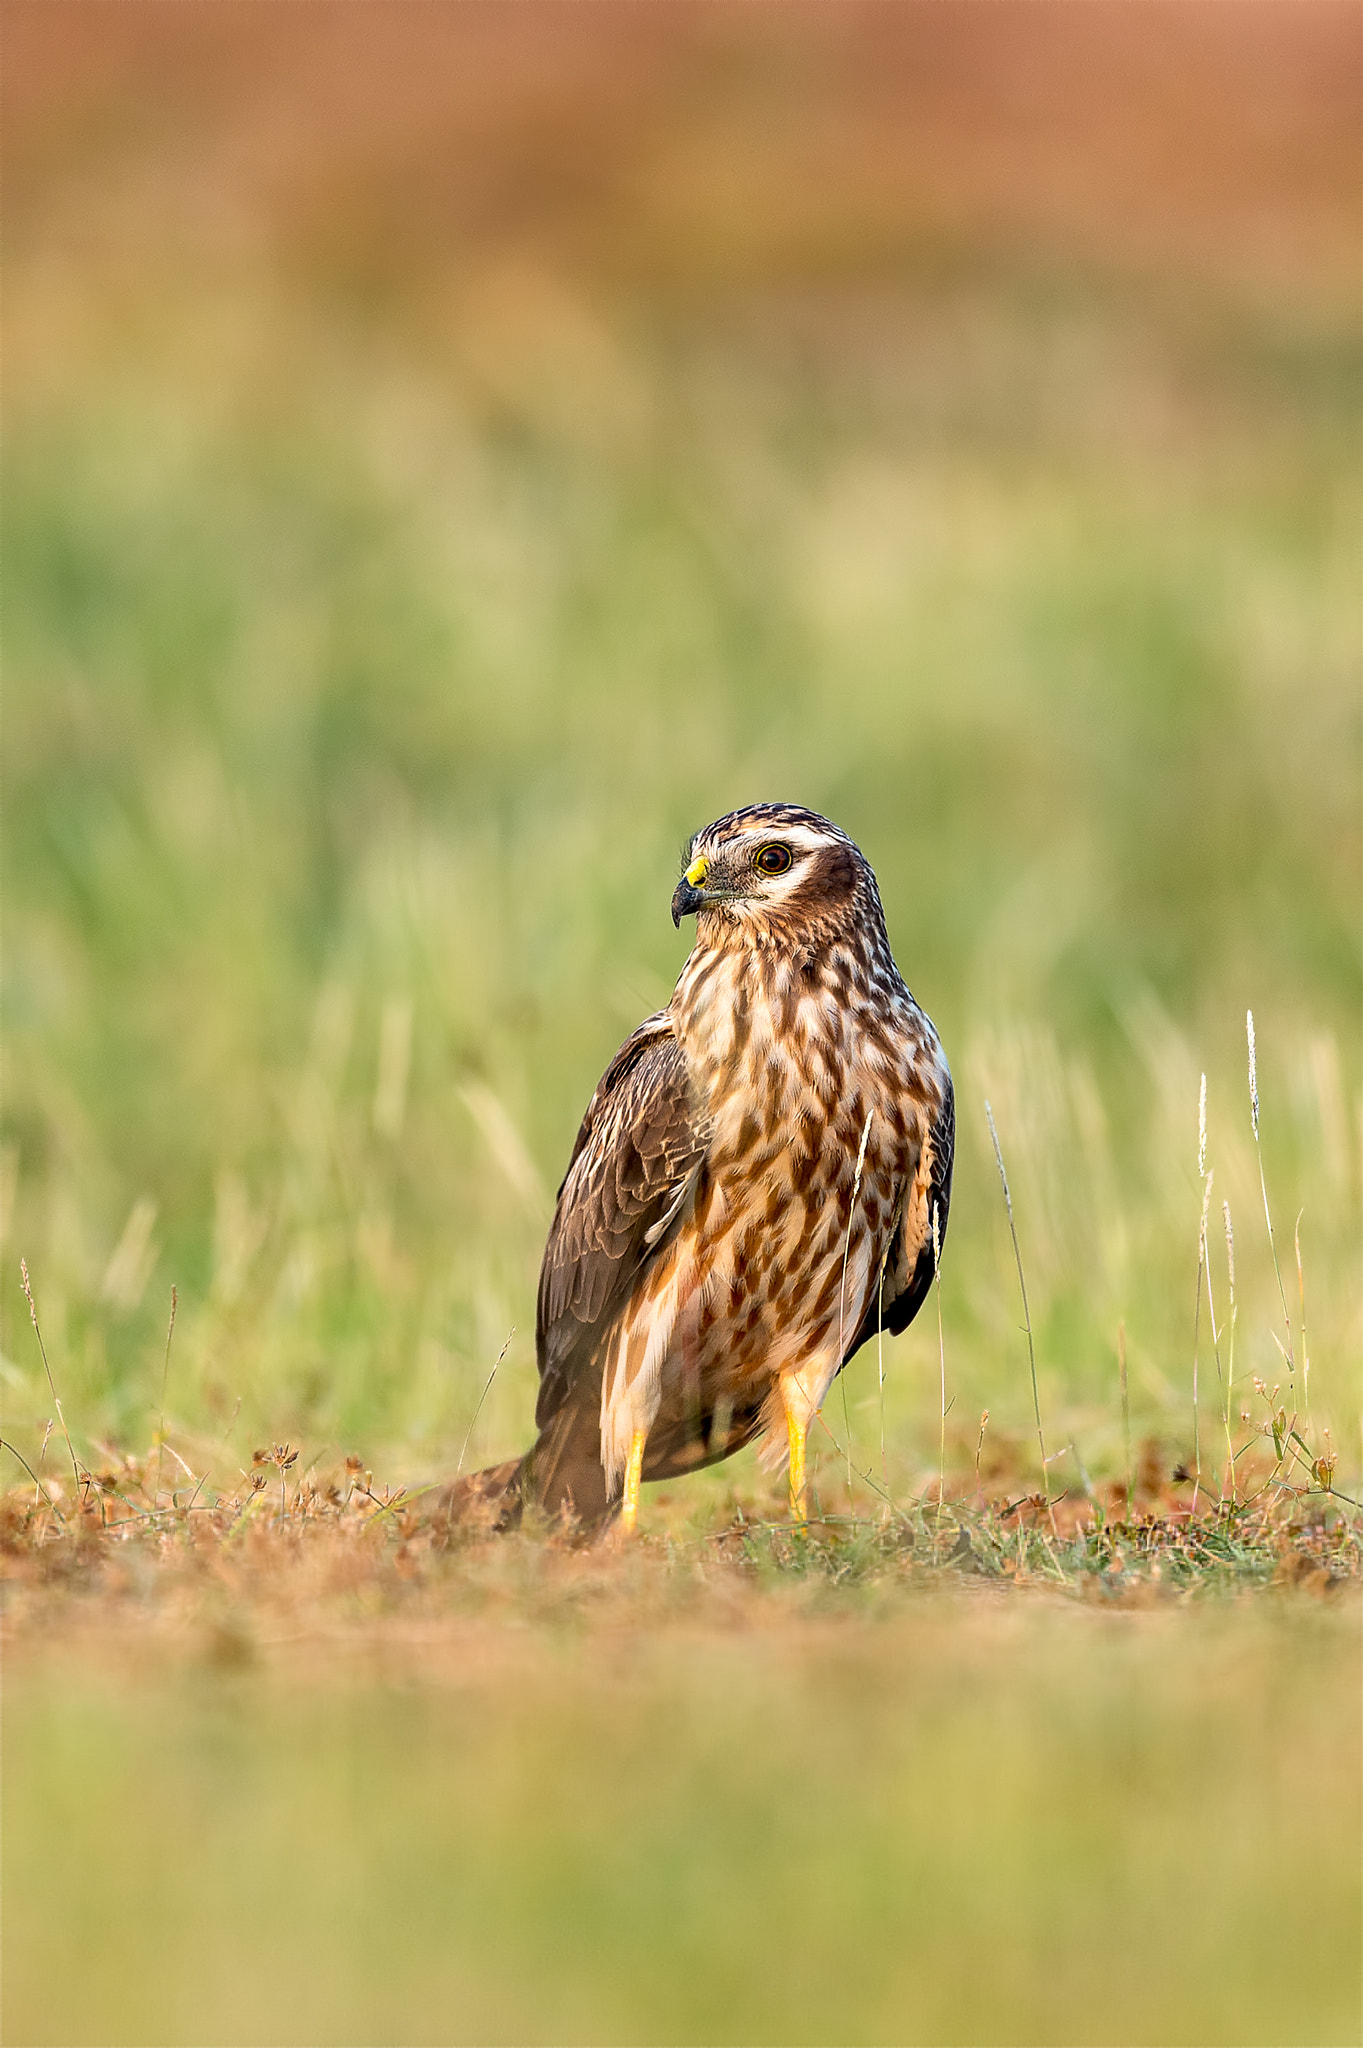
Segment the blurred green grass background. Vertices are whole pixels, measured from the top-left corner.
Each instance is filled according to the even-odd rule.
[[[595,1076],[634,1020],[665,1000],[686,947],[666,915],[682,835],[741,800],[789,794],[837,817],[877,865],[900,964],[940,1027],[959,1080],[961,1159],[943,1293],[951,1384],[971,1430],[985,1404],[1005,1431],[1027,1415],[1017,1306],[981,1109],[991,1096],[1015,1182],[1049,1415],[1101,1467],[1114,1446],[1116,1326],[1125,1318],[1141,1427],[1188,1433],[1199,1069],[1210,1072],[1210,1160],[1240,1228],[1241,1368],[1275,1378],[1273,1285],[1250,1138],[1243,1013],[1258,1014],[1266,1155],[1287,1266],[1300,1209],[1317,1391],[1356,1448],[1358,1152],[1356,393],[1330,341],[1273,351],[1261,333],[1200,344],[1097,293],[954,295],[923,325],[880,312],[852,357],[772,332],[626,334],[520,279],[515,317],[536,345],[493,392],[442,375],[437,349],[303,327],[292,369],[277,347],[286,306],[262,307],[240,358],[202,367],[191,339],[220,309],[171,307],[159,334],[82,386],[16,409],[7,464],[7,1102],[14,1247],[27,1253],[70,1413],[87,1431],[146,1437],[172,1280],[182,1299],[169,1392],[176,1422],[211,1431],[243,1400],[235,1440],[302,1435],[439,1469],[512,1325],[517,1332],[480,1426],[479,1455],[514,1449],[533,1408],[533,1287],[552,1191]],[[936,1331],[890,1348],[892,1434],[907,1448],[935,1441]],[[30,1435],[51,1407],[9,1275],[10,1418]],[[543,370],[589,338],[599,404],[547,388]]]

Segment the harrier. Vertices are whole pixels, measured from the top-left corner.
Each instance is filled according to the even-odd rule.
[[[618,1512],[633,1527],[641,1486],[718,1461],[758,1437],[770,1469],[788,1459],[792,1514],[806,1518],[806,1434],[840,1368],[880,1330],[903,1331],[929,1292],[945,1232],[953,1161],[952,1078],[934,1028],[895,968],[873,871],[851,838],[824,818],[793,804],[759,804],[727,814],[694,836],[671,905],[674,924],[694,914],[697,938],[668,1006],[640,1024],[612,1059],[586,1110],[558,1196],[539,1279],[537,1441],[525,1457],[461,1481],[446,1499],[461,1511],[481,1501],[503,1526],[518,1519],[523,1501],[594,1526]]]

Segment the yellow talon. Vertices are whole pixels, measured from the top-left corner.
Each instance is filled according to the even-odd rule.
[[[624,1482],[621,1521],[624,1531],[632,1534],[636,1525],[639,1502],[643,1457],[647,1432],[637,1429],[632,1435]]]
[[[793,1520],[803,1527],[807,1521],[806,1480],[806,1426],[792,1409],[787,1409],[789,1448],[789,1481],[790,1507]]]

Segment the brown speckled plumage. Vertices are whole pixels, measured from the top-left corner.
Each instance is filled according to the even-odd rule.
[[[945,1236],[953,1151],[953,1086],[936,1033],[894,967],[874,875],[858,849],[835,825],[795,805],[758,805],[725,816],[694,837],[673,915],[697,914],[696,942],[668,1007],[643,1022],[611,1061],[585,1114],[559,1195],[542,1265],[538,1300],[539,1438],[524,1460],[464,1483],[475,1498],[495,1497],[501,1519],[513,1518],[522,1498],[595,1524],[617,1503],[632,1432],[646,1431],[642,1478],[660,1479],[716,1461],[762,1434],[766,1462],[784,1462],[786,1411],[812,1419],[838,1369],[879,1327],[898,1333],[913,1317],[932,1283],[932,1209]],[[757,870],[757,857],[788,865],[776,875]]]

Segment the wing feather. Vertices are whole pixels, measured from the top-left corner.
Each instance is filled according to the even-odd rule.
[[[573,1393],[580,1374],[599,1353],[599,1338],[668,1241],[705,1152],[706,1134],[696,1114],[684,1056],[668,1011],[646,1018],[615,1055],[588,1105],[558,1197],[541,1268],[537,1317],[537,1353],[541,1380],[535,1421],[544,1432]]]
[[[931,1289],[934,1273],[932,1218],[935,1207],[938,1220],[938,1257],[944,1244],[951,1196],[955,1128],[953,1087],[948,1073],[944,1080],[943,1100],[923,1146],[913,1184],[905,1188],[901,1197],[902,1220],[891,1241],[881,1298],[872,1300],[865,1317],[844,1357],[843,1364],[881,1329],[897,1335],[909,1326]]]

